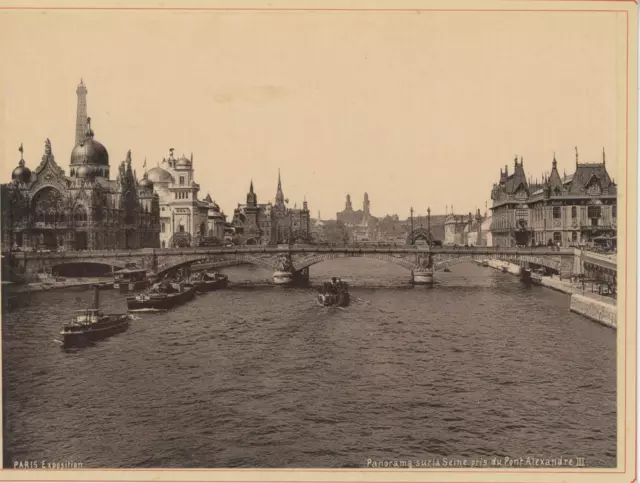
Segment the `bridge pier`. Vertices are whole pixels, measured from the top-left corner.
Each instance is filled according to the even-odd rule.
[[[412,283],[415,285],[426,285],[431,286],[434,282],[434,273],[432,269],[415,269],[411,271],[412,277]]]

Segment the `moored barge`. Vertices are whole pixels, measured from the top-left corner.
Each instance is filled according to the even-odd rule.
[[[194,275],[191,280],[195,287],[198,293],[208,292],[227,287],[228,283],[228,277],[225,275],[217,272],[213,273],[204,271],[200,274]]]
[[[196,293],[196,285],[190,284],[180,281],[178,282],[162,282],[155,285],[148,291],[127,298],[127,307],[129,311],[156,310],[167,310],[179,305],[183,304],[193,299]]]
[[[147,276],[147,270],[139,268],[126,268],[115,272],[114,287],[119,289],[121,293],[126,293],[139,290],[146,288],[151,284]]]

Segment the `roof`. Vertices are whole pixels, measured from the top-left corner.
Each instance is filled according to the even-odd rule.
[[[606,169],[605,163],[586,163],[584,164],[578,164],[570,182],[568,188],[569,194],[583,194],[586,189],[595,183],[599,184],[601,189],[608,189],[610,194],[616,194],[615,186],[610,178]]]
[[[148,171],[147,175],[148,179],[154,183],[173,183],[174,179],[172,175],[166,170],[162,168],[158,167],[154,167]]]

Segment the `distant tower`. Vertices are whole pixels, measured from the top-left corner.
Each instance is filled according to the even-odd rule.
[[[345,207],[345,211],[352,211],[352,204],[351,199],[349,194],[347,194],[346,199]]]
[[[81,81],[77,88],[76,92],[78,97],[77,102],[76,130],[75,145],[77,145],[85,139],[87,131],[87,105],[86,96],[88,92],[81,78]]]
[[[254,194],[254,189],[252,180],[251,179],[250,189],[249,193],[247,195],[246,202],[247,208],[256,208],[257,206],[257,197],[255,193]]]
[[[280,209],[284,209],[285,207],[285,201],[284,194],[283,194],[281,181],[280,170],[278,170],[278,176],[277,191],[275,199],[275,206]]]
[[[369,194],[365,192],[364,196],[363,207],[364,214],[368,217],[370,214],[370,203],[368,195]]]

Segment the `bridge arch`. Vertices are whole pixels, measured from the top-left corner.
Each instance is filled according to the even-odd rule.
[[[409,270],[413,270],[418,268],[418,264],[406,258],[391,255],[383,253],[372,253],[348,252],[346,253],[320,253],[307,256],[301,259],[295,260],[293,262],[295,271],[299,271],[324,261],[342,258],[366,258],[385,261],[398,265]]]
[[[467,263],[475,261],[492,260],[498,260],[521,265],[524,263],[533,263],[557,271],[561,271],[561,261],[556,259],[542,256],[507,254],[470,254],[468,255],[445,256],[439,255],[434,256],[433,267],[435,271],[440,270],[462,263]]]
[[[406,241],[407,245],[423,244],[427,245],[435,241],[432,232],[422,227],[415,229],[409,234]]]
[[[87,272],[94,273],[99,272],[103,274],[112,272],[112,270],[117,270],[125,268],[126,264],[124,261],[116,261],[109,259],[86,259],[64,259],[51,262],[51,272],[53,275],[66,276],[97,276],[95,275],[87,275]],[[81,273],[81,275],[75,275],[74,273]]]
[[[224,261],[234,261],[246,263],[274,271],[278,270],[278,265],[277,261],[271,257],[269,258],[262,258],[242,253],[236,254],[226,254],[223,256],[224,260],[213,260],[209,257],[197,256],[186,257],[174,263],[169,263],[159,264],[157,274],[164,274],[170,271],[196,263],[200,263],[205,264],[209,262],[214,263]]]

